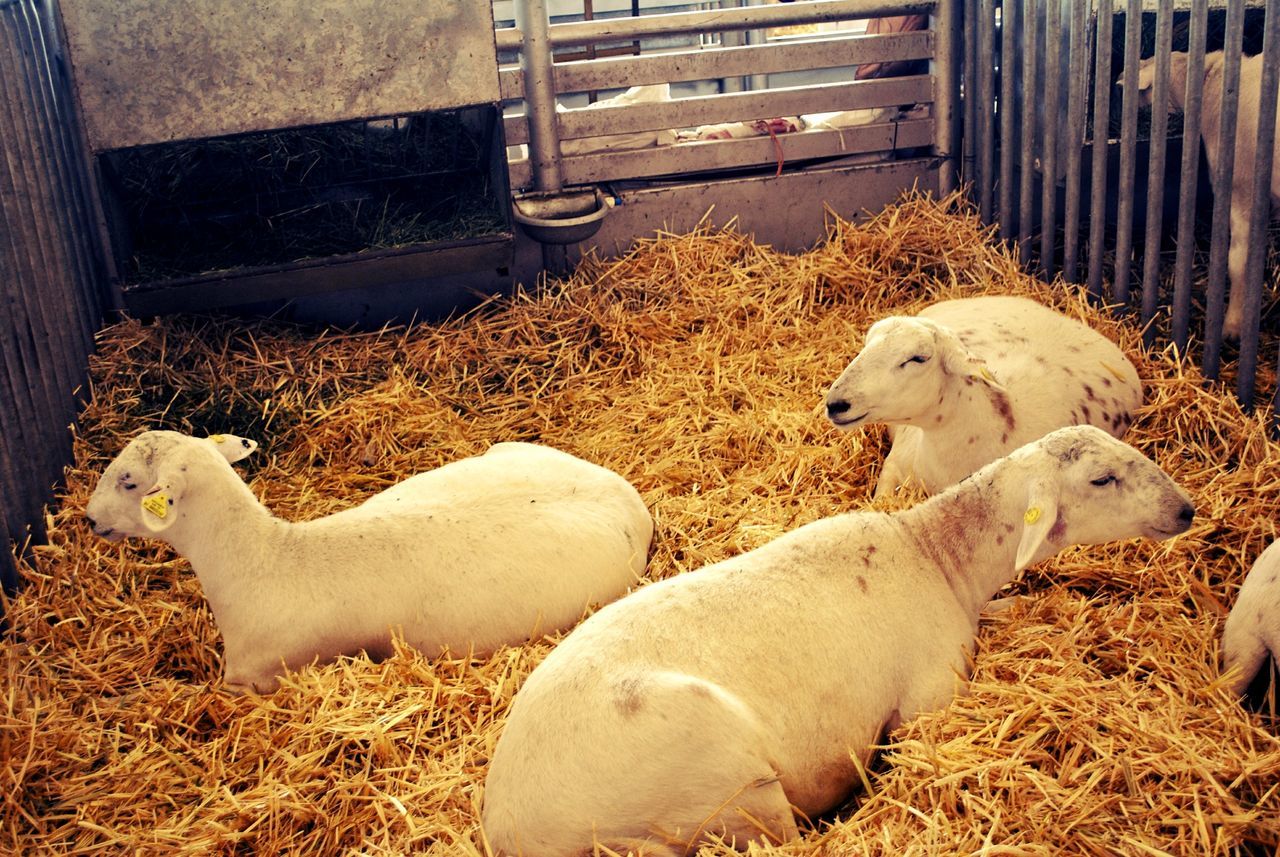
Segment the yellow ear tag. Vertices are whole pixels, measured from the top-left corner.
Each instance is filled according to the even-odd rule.
[[[986,380],[994,383],[995,379],[994,378],[985,365],[980,367],[980,373]]]
[[[1034,524],[1040,519],[1042,512],[1040,508],[1036,506],[1030,506],[1024,514],[1024,523],[1028,525]]]
[[[208,439],[214,443],[220,445],[225,442],[226,436],[222,434],[211,435]]]
[[[144,497],[141,502],[142,508],[146,511],[157,517],[162,519],[167,516],[168,508],[168,496],[163,492],[158,492]]]

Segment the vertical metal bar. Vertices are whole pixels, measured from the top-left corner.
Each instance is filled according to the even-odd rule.
[[[1136,176],[1136,140],[1139,93],[1137,89],[1137,80],[1141,32],[1142,0],[1128,0],[1126,14],[1122,109],[1121,142],[1118,184],[1120,190],[1117,209],[1116,244],[1113,280],[1113,298],[1119,304],[1117,312],[1126,313],[1129,300],[1129,283],[1132,263],[1134,202],[1132,190]]]
[[[1029,261],[1032,249],[1031,231],[1032,227],[1035,165],[1034,160],[1034,139],[1037,127],[1038,101],[1036,97],[1037,81],[1036,55],[1037,35],[1036,0],[1025,0],[1023,8],[1024,17],[1023,86],[1020,171],[1020,193],[1018,246],[1019,260],[1025,266]]]
[[[1089,5],[1078,2],[1071,7],[1069,30],[1069,76],[1066,136],[1066,158],[1063,277],[1068,282],[1078,282],[1078,271],[1082,151],[1084,137],[1085,91],[1088,51],[1084,34]]]
[[[976,149],[978,144],[977,121],[979,102],[975,82],[979,72],[977,58],[977,14],[978,0],[963,0],[961,26],[963,38],[962,86],[963,108],[962,161],[961,182],[970,185],[971,194],[978,185],[977,165],[978,161]]]
[[[1280,0],[1267,0],[1264,29],[1263,55],[1257,109],[1256,159],[1253,165],[1248,253],[1243,286],[1243,309],[1237,382],[1237,395],[1244,407],[1252,408],[1255,396],[1259,346],[1259,325],[1268,241],[1267,234],[1270,212],[1274,146],[1276,135],[1277,93],[1280,88]]]
[[[1014,207],[1014,152],[1019,110],[1015,102],[1015,84],[1017,76],[1018,54],[1015,41],[1018,0],[1001,0],[1001,20],[1000,93],[998,105],[998,113],[1000,124],[1000,186],[998,215],[1000,222],[1000,236],[1002,240],[1010,240],[1016,233],[1018,227]]]
[[[1095,303],[1101,301],[1103,293],[1103,269],[1105,245],[1107,165],[1110,130],[1111,75],[1114,13],[1111,0],[1099,0],[1097,24],[1092,144],[1088,292]]]
[[[516,27],[524,34],[520,54],[520,65],[523,73],[526,114],[529,127],[529,154],[535,189],[547,193],[558,193],[564,188],[555,100],[555,81],[546,0],[516,0],[514,7]]]
[[[1152,95],[1152,114],[1150,130],[1150,153],[1148,171],[1146,226],[1144,245],[1141,308],[1141,320],[1144,326],[1143,336],[1144,344],[1153,345],[1156,331],[1153,321],[1157,310],[1159,291],[1160,251],[1163,228],[1164,178],[1167,145],[1170,56],[1172,41],[1173,0],[1160,0],[1157,11],[1157,22],[1155,46],[1155,78]]]
[[[1061,0],[1047,0],[1045,7],[1044,41],[1045,45],[1045,69],[1044,96],[1041,106],[1044,116],[1041,162],[1042,170],[1041,215],[1041,247],[1039,267],[1047,279],[1051,279],[1056,272],[1057,161],[1060,88],[1061,78]]]
[[[994,81],[995,70],[994,53],[994,0],[980,0],[978,15],[978,73],[979,171],[979,213],[983,225],[992,223],[993,191],[996,178],[994,167],[994,126],[995,120]]]
[[[1179,188],[1179,212],[1177,228],[1172,321],[1172,338],[1180,354],[1185,354],[1189,337],[1192,271],[1195,252],[1194,228],[1197,199],[1201,117],[1203,98],[1204,64],[1208,0],[1193,0],[1189,26],[1187,71],[1184,101],[1181,168]]]
[[[959,65],[961,44],[958,19],[961,0],[939,0],[931,16],[930,24],[935,33],[935,48],[930,69],[935,81],[935,138],[933,155],[938,161],[938,186],[940,195],[950,194],[958,185],[957,177],[961,112],[959,104]]]
[[[1220,367],[1227,270],[1230,209],[1234,172],[1235,142],[1238,110],[1242,36],[1244,19],[1244,0],[1228,0],[1222,64],[1221,111],[1218,139],[1218,162],[1213,176],[1214,204],[1212,215],[1211,238],[1206,303],[1202,373],[1207,378],[1218,379]]]

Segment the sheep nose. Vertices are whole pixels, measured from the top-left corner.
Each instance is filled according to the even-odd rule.
[[[97,529],[97,523],[92,517],[86,516],[86,519],[90,527],[95,530]]]
[[[827,402],[826,409],[828,417],[836,417],[848,412],[850,408],[849,402],[842,400],[835,400]]]
[[[1184,503],[1183,507],[1180,510],[1178,516],[1179,521],[1188,525],[1193,521],[1195,512],[1194,507],[1188,503]]]

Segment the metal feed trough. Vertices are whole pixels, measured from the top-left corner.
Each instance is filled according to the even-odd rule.
[[[513,252],[498,117],[499,92],[491,7],[451,0],[274,2],[247,0],[231,15],[219,0],[64,0],[60,5],[74,90],[104,199],[108,270],[128,309],[143,314],[252,302],[508,265]],[[434,238],[428,226],[451,215],[429,207],[450,192],[483,228]],[[314,239],[331,233],[332,247]]]

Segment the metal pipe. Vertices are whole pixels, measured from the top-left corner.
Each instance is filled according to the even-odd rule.
[[[936,88],[933,107],[935,127],[933,154],[938,163],[938,184],[940,197],[949,194],[958,186],[957,167],[961,131],[959,106],[960,88],[959,74],[960,42],[959,0],[942,0],[936,6],[931,17],[930,25],[935,34],[935,51],[930,63],[930,72],[934,76]]]
[[[1213,178],[1214,204],[1212,215],[1211,237],[1206,302],[1202,374],[1207,378],[1217,380],[1220,368],[1227,268],[1229,216],[1234,172],[1234,145],[1219,145],[1219,162]],[[1218,140],[1235,141],[1237,124],[1242,37],[1244,18],[1244,0],[1229,0],[1224,37],[1224,47],[1221,115]]]
[[[1197,197],[1200,138],[1208,0],[1194,0],[1190,16],[1186,89],[1184,100],[1181,170],[1179,189],[1179,212],[1177,225],[1172,320],[1172,339],[1180,354],[1185,354],[1189,338],[1192,268],[1195,252],[1194,226]]]
[[[1144,345],[1151,346],[1154,342],[1156,330],[1153,322],[1158,306],[1160,260],[1168,122],[1169,75],[1171,63],[1173,0],[1160,0],[1158,7],[1155,47],[1156,72],[1152,95],[1152,114],[1150,130],[1150,153],[1148,169],[1146,228],[1144,244],[1141,309]]]
[[[529,133],[529,157],[536,191],[556,194],[564,189],[557,121],[552,45],[549,36],[550,25],[545,0],[516,0],[514,9],[517,27],[525,34],[520,56],[520,64],[524,78],[524,96]]]
[[[1117,312],[1124,314],[1127,310],[1130,297],[1129,288],[1132,261],[1134,200],[1132,191],[1136,176],[1136,140],[1139,93],[1137,89],[1137,79],[1141,31],[1142,0],[1129,0],[1126,11],[1120,162],[1119,167],[1118,186],[1120,190],[1117,209],[1116,244],[1113,278],[1113,298],[1118,305]]]
[[[1001,240],[1009,240],[1016,234],[1017,226],[1014,205],[1014,143],[1019,112],[1015,105],[1015,85],[1017,58],[1015,35],[1018,0],[1001,0],[1001,19],[1000,96],[998,110],[1000,125],[1000,189],[998,207]]]
[[[994,50],[994,0],[981,0],[979,7],[978,34],[978,103],[980,107],[978,114],[980,143],[979,148],[979,209],[981,221],[984,225],[992,223],[993,193],[995,180],[994,161],[994,77],[995,73]]]
[[[1276,136],[1277,93],[1280,88],[1280,0],[1267,0],[1264,27],[1263,57],[1257,111],[1256,158],[1252,175],[1250,229],[1245,275],[1239,361],[1237,381],[1237,397],[1245,408],[1252,408],[1255,395],[1259,345],[1259,325],[1268,241],[1267,234],[1270,212],[1274,144]]]
[[[1018,252],[1020,262],[1025,266],[1029,261],[1032,249],[1031,230],[1035,166],[1033,159],[1033,147],[1037,121],[1036,79],[1037,75],[1035,50],[1037,42],[1036,0],[1024,0],[1024,16],[1023,85],[1020,172],[1020,190]]]
[[[976,26],[978,0],[963,0],[962,15],[963,58],[961,65],[963,100],[962,166],[961,179],[969,188],[969,192],[973,193],[979,185],[979,177],[977,173],[977,156],[978,136],[977,129],[979,102],[974,81],[978,73],[977,50],[978,35]]]
[[[904,3],[894,3],[887,0],[815,0],[806,3],[673,13],[632,18],[620,18],[559,24],[552,27],[550,39],[553,47],[579,46],[591,43],[625,41],[649,37],[770,28],[803,24],[826,23],[883,16],[935,12],[941,0],[916,0]],[[519,48],[525,36],[517,14],[517,27],[495,30],[495,40],[498,50],[513,50]]]
[[[1069,34],[1069,83],[1068,90],[1064,233],[1063,277],[1068,282],[1078,282],[1078,271],[1081,181],[1082,171],[1082,151],[1084,136],[1085,98],[1084,85],[1087,78],[1087,64],[1088,52],[1085,37],[1085,28],[1088,4],[1076,4],[1072,7]]]
[[[1051,278],[1055,271],[1056,251],[1057,128],[1059,119],[1058,108],[1060,95],[1061,29],[1061,5],[1059,0],[1047,0],[1045,7],[1045,69],[1044,96],[1041,106],[1045,116],[1041,160],[1042,175],[1041,206],[1041,250],[1039,267],[1046,279]]]
[[[1111,89],[1111,62],[1114,15],[1112,0],[1099,0],[1097,25],[1092,142],[1088,291],[1092,300],[1097,304],[1102,298],[1103,268],[1105,244],[1107,161],[1108,155]]]

